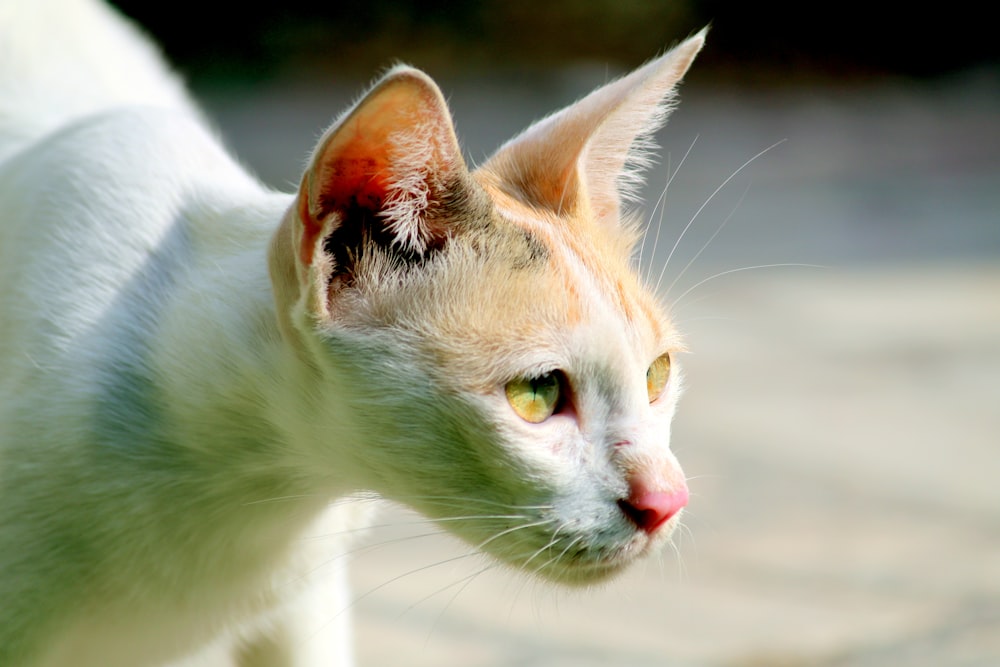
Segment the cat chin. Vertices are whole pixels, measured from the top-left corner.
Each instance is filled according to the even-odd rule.
[[[542,567],[534,568],[524,563],[507,563],[520,570],[528,572],[550,583],[572,587],[585,587],[609,581],[623,573],[634,563],[659,550],[669,539],[679,522],[679,516],[672,519],[651,536],[639,530],[630,538],[616,546],[604,546],[570,555],[566,555]]]
[[[646,553],[647,549],[641,549],[632,554],[619,556],[598,562],[576,563],[568,566],[564,565],[552,566],[536,573],[541,578],[554,584],[572,587],[584,587],[602,583],[613,579],[623,573],[632,564]]]
[[[572,570],[558,576],[547,578],[551,582],[562,586],[584,588],[604,583],[612,580],[624,572],[628,564],[617,565],[597,566]]]

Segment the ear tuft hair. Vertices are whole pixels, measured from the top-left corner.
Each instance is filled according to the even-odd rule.
[[[419,254],[447,233],[436,213],[455,197],[450,189],[461,186],[469,176],[455,136],[451,118],[440,90],[429,77],[418,70],[403,65],[392,69],[346,114],[321,138],[301,185],[299,209],[303,231],[300,257],[305,264],[311,262],[316,252],[331,234],[345,226],[377,224],[379,228],[377,236],[403,252]]]

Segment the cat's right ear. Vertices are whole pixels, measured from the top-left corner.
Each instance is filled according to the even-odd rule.
[[[481,169],[485,177],[527,205],[562,216],[572,217],[585,212],[614,229],[619,225],[622,203],[635,199],[642,168],[647,164],[652,134],[665,122],[672,105],[676,87],[705,42],[706,30],[702,30],[663,55],[625,76],[599,88],[575,103],[533,125],[502,147]]]
[[[438,87],[425,73],[402,65],[391,70],[320,139],[301,182],[296,202],[290,209],[271,247],[271,271],[280,300],[283,284],[290,298],[306,296],[306,308],[314,318],[326,315],[330,291],[351,281],[352,267],[362,245],[375,243],[407,261],[419,258],[441,246],[453,232],[456,209],[467,204],[475,187],[462,157],[449,111]]]

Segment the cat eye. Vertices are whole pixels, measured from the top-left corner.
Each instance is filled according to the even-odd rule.
[[[662,394],[670,376],[671,361],[669,353],[660,356],[653,362],[647,371],[646,375],[648,396],[651,403],[655,401]]]
[[[523,419],[531,423],[539,423],[549,418],[557,409],[561,393],[561,388],[559,379],[555,373],[548,373],[535,378],[523,378],[510,381],[505,387],[506,397],[513,410]]]

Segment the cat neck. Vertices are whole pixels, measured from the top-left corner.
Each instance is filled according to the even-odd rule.
[[[336,465],[336,444],[344,439],[335,433],[309,433],[316,402],[318,378],[284,336],[279,325],[267,265],[267,248],[274,230],[292,201],[290,196],[265,192],[252,203],[241,202],[238,206],[205,207],[191,215],[191,247],[195,248],[190,267],[182,276],[160,322],[150,350],[152,366],[162,377],[162,400],[158,401],[168,413],[164,419],[171,440],[205,465],[220,466],[231,478],[245,477],[246,489],[260,489],[259,494],[291,493],[339,496],[353,489]],[[317,460],[316,442],[324,443],[326,460]]]

